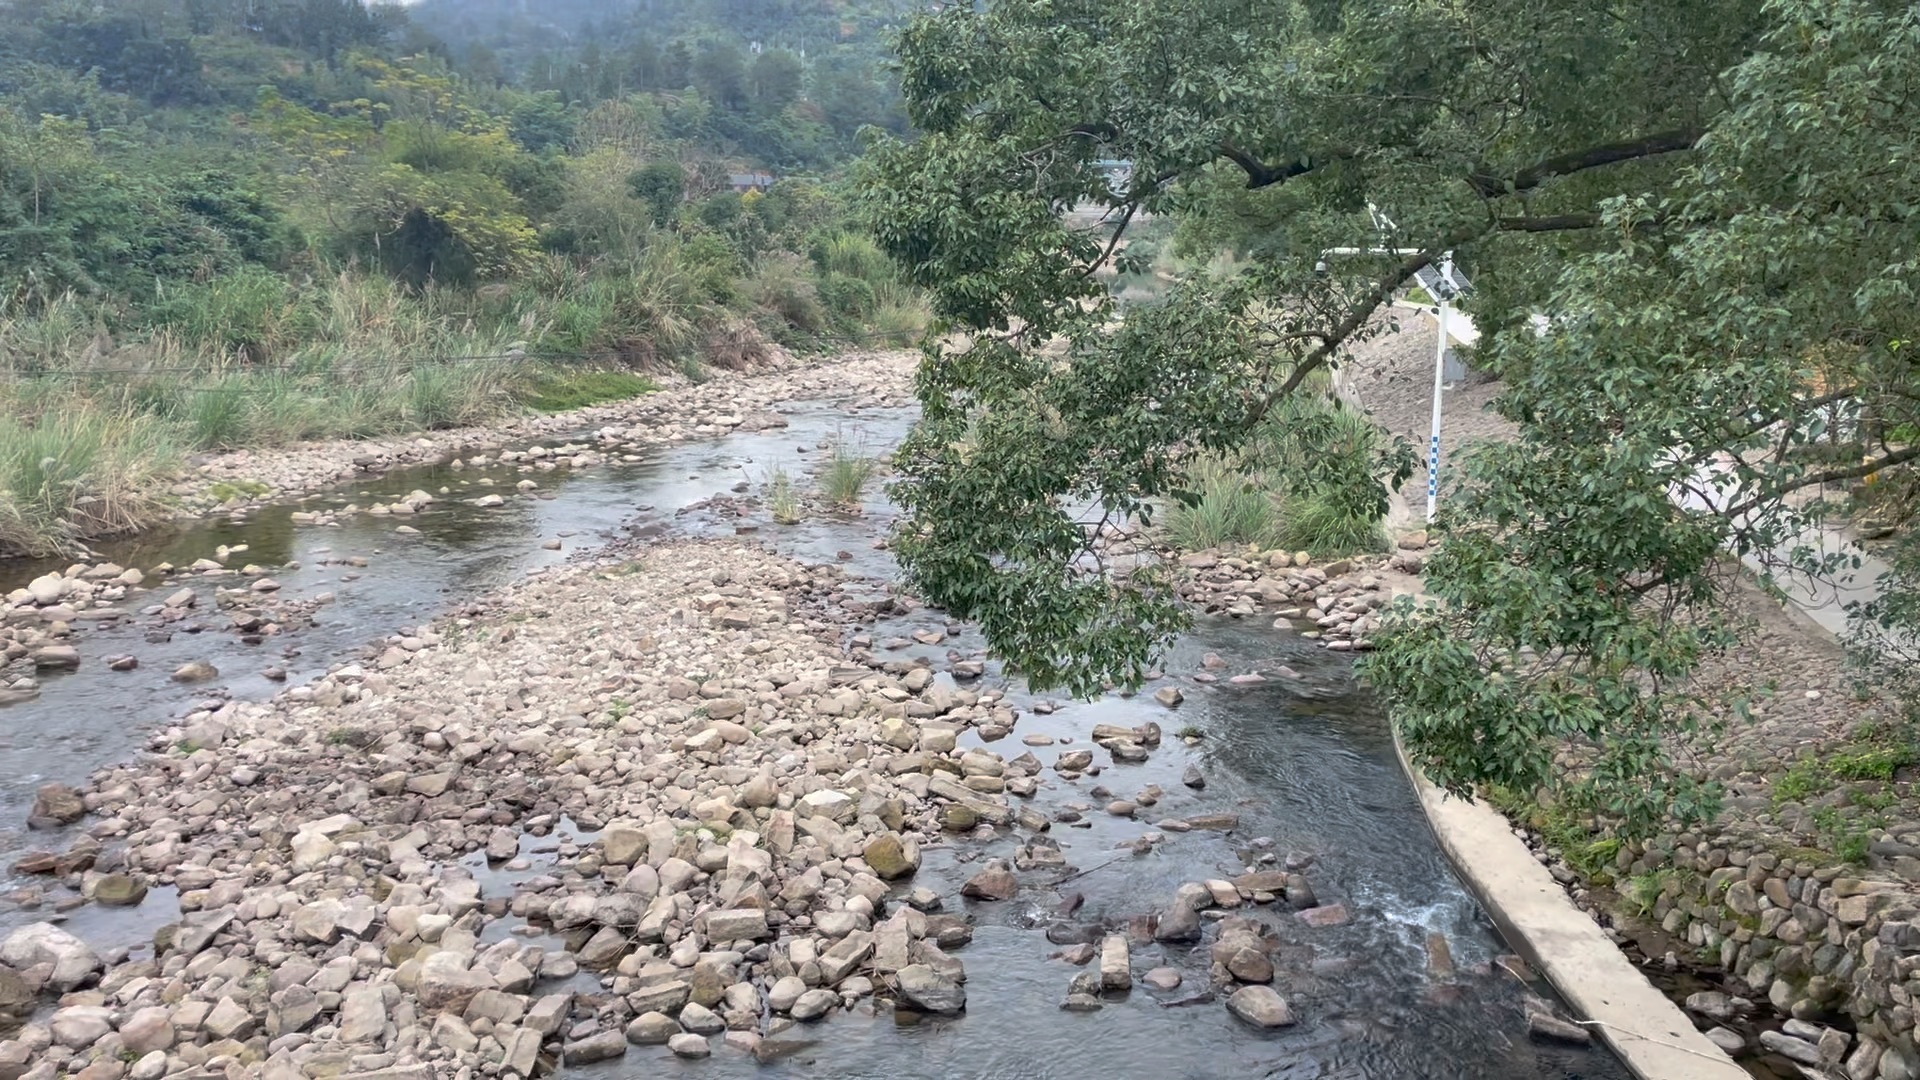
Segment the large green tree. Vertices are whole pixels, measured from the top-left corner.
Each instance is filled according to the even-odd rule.
[[[1718,713],[1691,679],[1703,657],[1731,642],[1738,628],[1720,615],[1728,551],[1782,561],[1817,509],[1788,496],[1912,458],[1915,450],[1844,433],[1869,460],[1820,464],[1835,407],[1853,406],[1881,433],[1914,416],[1913,301],[1920,15],[1894,0],[1461,0],[1305,0],[1266,6],[1227,0],[1014,0],[921,16],[902,36],[902,88],[921,137],[878,144],[865,183],[875,233],[967,343],[931,352],[919,378],[925,417],[901,453],[899,551],[912,583],[931,600],[981,621],[993,645],[1030,678],[1084,692],[1137,680],[1183,619],[1163,575],[1106,565],[1099,525],[1147,517],[1177,489],[1184,454],[1238,447],[1285,396],[1383,323],[1379,309],[1423,265],[1450,251],[1473,272],[1482,361],[1508,378],[1501,406],[1523,436],[1470,462],[1439,526],[1446,541],[1428,579],[1433,602],[1398,612],[1369,667],[1419,761],[1455,790],[1490,781],[1530,788],[1554,782],[1553,754],[1570,743],[1592,746],[1593,764],[1566,792],[1644,826],[1665,811],[1706,812],[1713,798],[1665,754],[1672,733]],[[1248,257],[1233,273],[1190,273],[1163,304],[1119,318],[1097,271],[1140,213],[1181,215]],[[1380,246],[1418,254],[1322,259],[1325,249]],[[1132,175],[1116,188],[1100,160],[1130,160]],[[1064,211],[1089,205],[1105,213],[1097,228]]]

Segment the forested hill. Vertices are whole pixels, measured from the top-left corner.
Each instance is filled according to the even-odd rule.
[[[463,366],[435,375],[417,367],[434,359],[542,352],[692,370],[763,354],[769,342],[804,349],[835,339],[907,341],[924,322],[924,305],[851,221],[839,178],[864,126],[903,127],[886,60],[885,13],[749,6],[441,0],[413,9],[340,0],[0,0],[0,486],[14,429],[98,415],[101,441],[145,462],[161,442],[198,448],[467,423],[516,399]],[[73,493],[55,492],[16,548],[48,544]],[[125,440],[127,415],[157,417],[160,433],[142,449]],[[9,546],[6,499],[0,496],[0,550]]]

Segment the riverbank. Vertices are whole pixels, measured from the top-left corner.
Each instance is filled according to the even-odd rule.
[[[1764,1054],[1787,1076],[1798,1065],[1832,1069],[1855,1080],[1920,1076],[1905,970],[1920,947],[1920,857],[1920,798],[1911,781],[1920,753],[1886,701],[1858,696],[1842,645],[1806,616],[1749,587],[1734,597],[1751,630],[1739,647],[1705,665],[1699,677],[1706,686],[1751,685],[1761,691],[1751,722],[1734,722],[1712,742],[1683,748],[1728,789],[1725,812],[1708,827],[1659,835],[1646,845],[1621,845],[1590,821],[1575,820],[1518,796],[1501,803],[1576,900],[1626,939],[1644,940],[1646,953],[1671,965],[1695,967],[1733,992],[1704,991],[1687,999],[1697,1023],[1727,1048]],[[1345,374],[1351,392],[1386,429],[1415,441],[1425,439],[1431,405],[1432,323],[1415,321],[1356,350]],[[1485,411],[1499,387],[1482,376],[1448,392],[1443,433],[1443,466],[1474,440],[1512,437],[1513,426]],[[1424,481],[1403,494],[1424,499]]]

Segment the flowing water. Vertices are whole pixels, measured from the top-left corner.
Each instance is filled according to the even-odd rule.
[[[958,899],[958,886],[988,857],[1013,857],[1019,840],[952,838],[931,847],[913,884],[930,886],[977,918],[975,940],[955,954],[967,964],[968,1012],[955,1019],[921,1019],[872,1005],[781,1036],[790,1052],[767,1064],[723,1046],[706,1062],[680,1062],[660,1048],[635,1047],[622,1061],[566,1073],[608,1080],[674,1075],[871,1078],[1272,1077],[1337,1080],[1623,1078],[1629,1074],[1609,1053],[1533,1043],[1526,1035],[1523,988],[1495,962],[1504,948],[1433,843],[1377,708],[1355,684],[1348,659],[1253,623],[1203,623],[1165,661],[1188,701],[1172,713],[1143,694],[1032,712],[1035,700],[1013,685],[1010,700],[1023,712],[1014,734],[992,748],[1012,758],[1029,735],[1085,746],[1093,725],[1160,722],[1166,740],[1147,762],[1044,788],[1037,804],[1050,812],[1073,802],[1088,807],[1082,825],[1053,828],[1069,868],[1025,872],[1017,899],[984,905]],[[250,514],[106,547],[101,554],[125,565],[188,564],[222,544],[248,547],[231,561],[268,565],[289,600],[334,592],[313,626],[246,646],[211,608],[213,581],[199,582],[207,629],[155,644],[139,608],[179,586],[167,583],[82,637],[83,669],[46,680],[41,698],[0,711],[0,865],[29,847],[62,847],[72,836],[21,830],[34,787],[50,779],[81,783],[92,768],[139,753],[150,729],[216,695],[263,699],[281,688],[259,672],[279,665],[294,685],[364,651],[369,642],[610,539],[665,533],[720,535],[744,530],[804,561],[838,561],[882,590],[892,562],[874,543],[887,508],[876,490],[862,518],[814,517],[791,528],[701,505],[747,481],[756,491],[777,464],[799,479],[829,439],[851,436],[877,448],[898,440],[911,415],[819,404],[793,407],[788,428],[651,451],[643,462],[537,475],[542,496],[484,510],[461,501],[490,490],[512,491],[518,469],[414,468]],[[1301,1023],[1272,1034],[1239,1024],[1207,992],[1207,947],[1135,945],[1135,976],[1162,964],[1182,970],[1184,985],[1166,993],[1141,986],[1090,1015],[1059,1010],[1075,968],[1052,956],[1064,941],[1095,940],[1165,906],[1181,883],[1271,866],[1291,855],[1313,858],[1308,874],[1322,902],[1344,903],[1350,922],[1317,930],[1272,907],[1246,912],[1275,926],[1283,939],[1277,982]],[[158,889],[133,911],[78,909],[69,924],[100,947],[135,945],[177,915],[171,891]],[[445,489],[448,495],[413,518],[354,516],[328,528],[294,524],[292,514]],[[518,874],[472,864],[492,896],[593,837],[566,832],[528,843],[534,865]],[[212,690],[174,685],[166,674],[188,660],[212,661],[223,674]],[[1148,822],[1207,813],[1239,815],[1230,830],[1158,831]],[[1164,795],[1139,821],[1104,814],[1107,798],[1131,798],[1155,785]],[[944,657],[982,647],[970,630],[935,645],[901,647],[888,655]],[[941,624],[933,612],[863,630],[881,642]],[[1302,676],[1237,687],[1224,677],[1285,666]],[[1431,971],[1428,952],[1434,934],[1448,942],[1454,971]],[[1226,662],[1219,683],[1193,681],[1207,652]],[[101,659],[122,652],[141,658],[137,671],[109,672]],[[0,928],[46,915],[0,908]],[[540,931],[502,919],[487,936]],[[1207,776],[1202,791],[1180,783],[1190,764]],[[7,588],[43,569],[13,566]],[[0,890],[29,884],[0,876]],[[540,543],[565,536],[564,552]],[[334,561],[364,556],[364,568]]]

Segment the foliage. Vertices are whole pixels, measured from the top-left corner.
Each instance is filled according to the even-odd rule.
[[[1820,465],[1803,448],[1827,436],[1833,403],[1853,400],[1892,429],[1916,415],[1910,339],[1920,174],[1899,164],[1920,153],[1920,11],[1888,0],[1692,0],[1593,11],[1550,0],[1475,0],[1442,7],[1406,0],[1286,4],[1251,21],[1229,3],[1068,2],[954,7],[916,18],[902,35],[902,85],[919,140],[880,140],[863,169],[868,218],[882,246],[930,295],[941,328],[970,332],[956,348],[931,351],[918,385],[926,416],[901,456],[899,556],[921,595],[981,621],[992,645],[1028,676],[1081,691],[1137,681],[1183,616],[1156,576],[1104,574],[1085,519],[1141,518],[1180,481],[1175,452],[1239,453],[1309,375],[1385,324],[1374,315],[1426,263],[1449,251],[1475,279],[1476,361],[1507,380],[1497,408],[1521,433],[1466,460],[1442,517],[1426,603],[1399,606],[1366,664],[1419,765],[1456,793],[1487,783],[1545,791],[1634,833],[1713,812],[1718,790],[1670,757],[1674,738],[1741,715],[1740,698],[1695,683],[1700,662],[1740,638],[1722,600],[1740,556],[1818,571],[1794,538],[1825,508],[1790,496],[1920,456],[1920,450],[1859,441],[1864,465]],[[1140,211],[1181,217],[1187,250],[1235,255],[1188,268],[1163,302],[1124,316],[1096,274],[1112,232],[1079,227],[1060,211],[1090,204],[1122,228]],[[1324,259],[1331,247],[1419,252]],[[1326,489],[1373,496],[1355,471]],[[1117,186],[1098,162],[1132,163]]]
[[[649,379],[631,372],[618,370],[574,370],[559,367],[535,378],[525,400],[529,407],[541,412],[554,413],[571,411],[602,403],[629,399],[655,391],[659,387]]]

